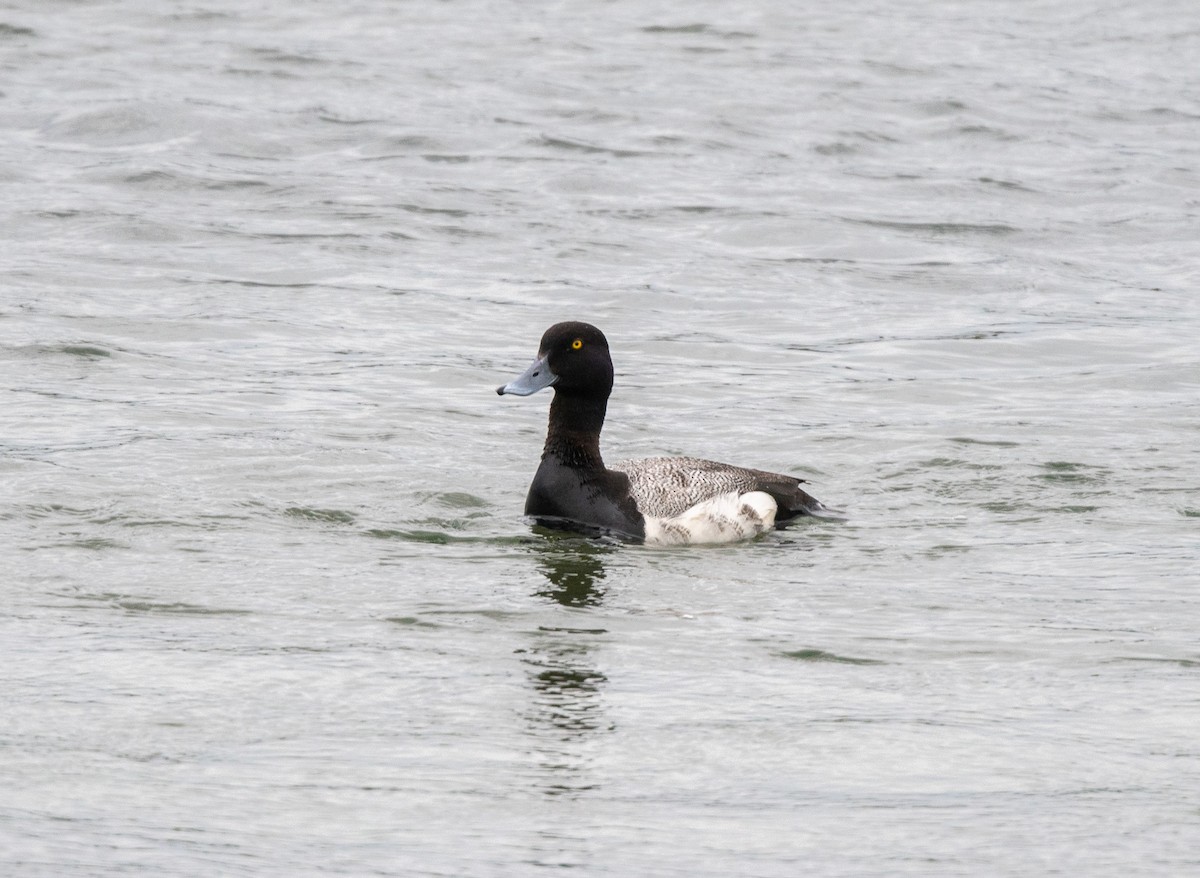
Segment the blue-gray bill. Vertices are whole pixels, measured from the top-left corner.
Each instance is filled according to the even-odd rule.
[[[497,388],[497,394],[502,395],[508,394],[522,396],[528,396],[553,384],[559,378],[550,370],[547,360],[548,356],[540,356],[519,376],[509,383]]]

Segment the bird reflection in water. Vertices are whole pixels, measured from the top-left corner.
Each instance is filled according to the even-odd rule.
[[[603,581],[605,577],[604,556],[612,552],[614,547],[576,535],[539,528],[546,539],[537,546],[539,565],[548,582],[548,587],[538,590],[537,595],[553,599],[564,606],[577,608],[597,606],[602,602],[604,595]]]
[[[612,730],[613,724],[606,714],[602,695],[608,678],[594,666],[590,654],[606,631],[585,612],[600,605],[603,599],[605,571],[602,558],[614,548],[584,538],[549,531],[537,547],[538,565],[547,582],[536,593],[576,612],[569,614],[582,624],[540,625],[522,659],[527,669],[532,698],[526,716],[530,733],[536,740],[540,786],[547,795],[564,796],[578,795],[597,786],[590,777],[590,760],[583,745],[591,737]]]

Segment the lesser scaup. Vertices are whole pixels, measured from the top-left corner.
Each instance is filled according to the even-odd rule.
[[[805,515],[833,514],[801,488],[796,477],[686,457],[654,458],[624,461],[606,468],[598,444],[615,375],[607,341],[600,329],[583,322],[563,322],[550,327],[543,335],[536,360],[522,375],[497,389],[497,394],[527,396],[547,387],[555,389],[541,463],[528,492],[524,513],[552,526],[611,532],[654,544],[723,543],[753,537]]]

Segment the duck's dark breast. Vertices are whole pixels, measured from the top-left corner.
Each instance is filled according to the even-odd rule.
[[[601,470],[586,471],[566,466],[552,456],[543,459],[527,496],[525,514],[552,523],[564,520],[616,532],[638,539],[644,539],[644,520],[630,494],[629,479],[623,473]]]

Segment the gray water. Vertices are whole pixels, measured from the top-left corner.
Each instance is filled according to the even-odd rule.
[[[1200,869],[1200,18],[1193,2],[710,3],[69,2],[18,0],[0,6],[0,375],[0,566],[0,870],[5,876],[584,875],[630,876],[1184,875]],[[535,530],[520,513],[540,451],[549,394],[514,401],[492,391],[527,365],[546,326],[565,318],[592,320],[610,336],[618,373],[604,441],[609,458],[684,453],[798,474],[848,521],[809,521],[745,545],[654,550]]]

